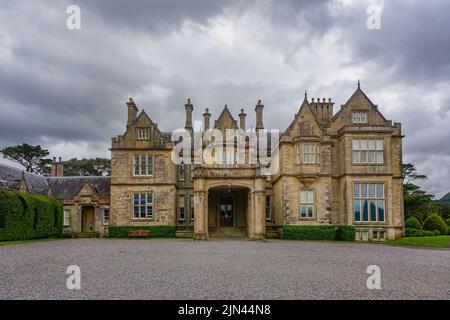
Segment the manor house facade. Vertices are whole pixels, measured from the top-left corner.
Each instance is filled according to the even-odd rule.
[[[356,227],[356,240],[377,240],[394,239],[402,236],[404,229],[403,206],[403,181],[401,173],[402,155],[402,136],[400,123],[393,123],[382,115],[377,105],[373,104],[358,84],[358,88],[337,113],[333,115],[333,104],[330,99],[308,99],[306,95],[292,122],[272,147],[271,161],[276,161],[278,169],[273,175],[265,175],[260,164],[211,163],[207,164],[175,164],[171,159],[171,153],[175,143],[171,141],[171,133],[163,132],[144,110],[140,112],[132,98],[127,103],[128,118],[125,134],[112,138],[111,152],[112,166],[110,208],[110,225],[121,226],[138,226],[167,225],[176,226],[178,236],[192,236],[196,239],[207,239],[214,236],[240,234],[249,238],[263,238],[267,236],[277,236],[284,225],[350,225]],[[225,133],[225,129],[247,129],[246,114],[242,108],[237,121],[226,106],[217,119],[211,124],[211,115],[207,108],[203,114],[203,130],[217,129]],[[193,104],[189,99],[185,106],[185,132],[193,132]],[[256,116],[255,131],[264,130],[263,115],[264,106],[259,100],[255,108]],[[232,159],[234,155],[224,154],[221,158]]]

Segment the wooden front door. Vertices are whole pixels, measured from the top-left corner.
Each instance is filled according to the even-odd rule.
[[[94,232],[94,207],[83,207],[82,212],[82,232]]]
[[[220,197],[219,202],[220,227],[221,226],[233,226],[233,199],[230,195],[225,197]]]

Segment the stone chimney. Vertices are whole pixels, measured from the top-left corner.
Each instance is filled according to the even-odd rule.
[[[192,130],[193,129],[192,124],[192,120],[193,104],[191,103],[191,99],[187,99],[187,104],[185,104],[185,115],[186,113],[185,129],[190,130]]]
[[[244,109],[241,109],[241,113],[239,114],[240,122],[240,129],[244,131],[246,130],[245,126],[246,112],[245,114]]]
[[[259,129],[264,129],[263,120],[263,111],[264,105],[262,105],[261,100],[258,100],[258,102],[256,106],[255,105],[256,119],[256,128],[255,126],[256,131],[261,130]]]
[[[128,113],[127,128],[129,128],[135,121],[137,117],[138,109],[135,103],[132,98],[129,98],[129,100],[126,104],[128,109]]]
[[[64,176],[64,165],[62,161],[62,159],[60,156],[58,161],[56,161],[56,157],[53,157],[53,161],[51,165],[51,176],[54,177],[60,177]]]
[[[330,98],[328,100],[324,98],[320,99],[321,98],[317,98],[317,102],[313,97],[312,100],[310,104],[311,109],[313,112],[319,124],[326,126],[328,126],[330,120],[333,116],[333,110],[334,102],[332,102]]]
[[[209,113],[209,109],[207,108],[205,108],[205,112],[203,113],[204,121],[204,131],[205,131],[209,130],[210,126],[210,120],[211,114]]]

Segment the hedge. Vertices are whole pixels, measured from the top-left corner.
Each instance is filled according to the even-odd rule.
[[[334,240],[335,238],[336,228],[333,226],[283,226],[283,239],[298,240]]]
[[[430,231],[422,230],[411,228],[406,228],[405,231],[405,236],[408,237],[415,237],[430,236],[434,236],[439,234],[439,231],[435,232],[436,231]]]
[[[50,197],[35,195],[27,193],[14,191],[0,190],[0,241],[5,241],[26,240],[56,237],[61,237],[62,233],[62,228],[63,212],[61,204],[55,199]]]
[[[108,226],[108,236],[111,238],[128,238],[128,230],[145,230],[150,232],[150,238],[175,238],[175,226],[163,226]]]
[[[447,234],[448,230],[448,228],[445,222],[440,216],[436,214],[432,214],[426,218],[423,225],[423,229],[425,230],[432,231],[437,230],[443,235]]]
[[[420,230],[422,229],[422,226],[420,222],[416,217],[413,216],[409,218],[405,221],[405,228],[410,228]]]
[[[352,226],[338,226],[335,233],[335,240],[340,241],[354,241],[355,239],[355,228]]]

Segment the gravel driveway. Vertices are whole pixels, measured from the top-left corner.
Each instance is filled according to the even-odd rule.
[[[184,239],[123,240],[109,239],[74,239],[67,240],[0,246],[0,299],[325,299],[450,299],[450,251],[409,248],[370,244],[325,243],[272,240],[268,242],[241,240],[216,240],[197,242]],[[68,290],[66,286],[66,270],[69,265],[78,265],[81,270],[81,290]],[[369,276],[366,272],[368,265],[378,265],[381,269],[381,290],[369,290],[365,283]]]

